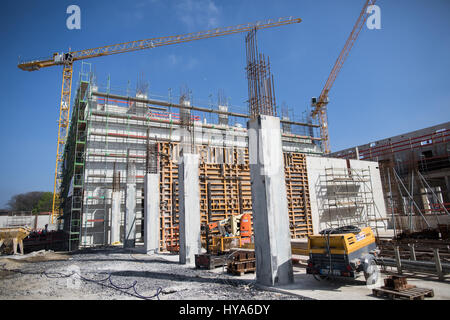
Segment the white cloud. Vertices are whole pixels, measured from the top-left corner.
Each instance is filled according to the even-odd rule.
[[[216,28],[219,23],[220,10],[216,5],[213,0],[183,0],[178,2],[175,6],[175,12],[177,17],[191,30],[203,28]]]

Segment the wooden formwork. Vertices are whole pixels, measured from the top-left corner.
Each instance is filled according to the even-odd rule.
[[[313,233],[312,220],[309,189],[308,184],[308,179],[306,167],[306,160],[305,155],[298,153],[284,153],[285,176],[286,182],[286,189],[288,201],[288,207],[290,222],[291,238],[303,238]]]
[[[178,154],[178,145],[171,143],[160,143],[160,149],[161,154],[166,156],[161,156],[160,167],[160,233],[160,250],[166,250],[169,248],[176,248],[178,245],[178,213],[179,209],[178,196],[178,163],[172,160],[174,159],[173,153]]]
[[[200,204],[201,224],[222,220],[230,216],[245,213],[252,213],[252,204],[248,148],[223,148],[203,146],[197,146],[197,151],[200,156],[199,172],[200,194]],[[160,143],[161,157],[160,175],[161,233],[160,250],[177,247],[178,243],[178,156],[179,148],[177,143]],[[302,238],[313,233],[305,155],[298,153],[284,153],[285,172],[291,235],[292,238]],[[208,202],[210,214],[208,218]]]
[[[200,177],[200,201],[201,223],[206,223],[223,220],[232,215],[236,215],[244,213],[251,213],[251,195],[250,172],[248,162],[248,158],[247,149],[241,149],[243,152],[243,160],[240,165],[238,159],[239,155],[236,149],[226,149],[221,152],[227,161],[222,163],[207,163],[206,152],[201,152],[199,173]],[[210,188],[210,199],[209,203],[211,212],[210,222],[208,216],[208,185]]]

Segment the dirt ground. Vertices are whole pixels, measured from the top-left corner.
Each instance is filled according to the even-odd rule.
[[[72,254],[45,251],[35,252],[22,256],[0,256],[0,300],[17,299],[65,299],[84,300],[97,299],[101,300],[130,299],[138,299],[147,298],[165,300],[182,300],[186,299],[203,300],[275,300],[304,299],[299,296],[263,290],[254,286],[254,280],[242,278],[226,274],[226,270],[217,269],[213,271],[201,270],[178,264],[178,255],[162,254],[149,256],[144,254],[119,248],[106,248],[102,249],[92,249]]]

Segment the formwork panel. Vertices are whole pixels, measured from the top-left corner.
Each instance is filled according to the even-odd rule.
[[[201,224],[223,220],[232,215],[237,215],[245,213],[252,214],[252,204],[248,149],[244,148],[225,149],[226,159],[225,163],[208,163],[208,156],[212,150],[207,150],[208,146],[197,146],[197,151],[200,155],[199,173],[200,177],[200,204]],[[284,160],[291,238],[303,238],[313,233],[305,155],[298,153],[284,153]],[[161,194],[161,251],[178,245],[178,170],[177,163],[172,161],[173,151],[178,152],[177,143],[160,143],[160,150],[168,157],[161,161],[160,174]],[[208,215],[208,202],[211,211]],[[208,200],[208,186],[210,189],[209,193],[210,197]],[[217,154],[215,148],[212,153]],[[240,162],[244,164],[236,164]]]

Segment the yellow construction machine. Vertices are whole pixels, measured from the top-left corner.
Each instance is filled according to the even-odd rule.
[[[335,277],[357,278],[362,272],[368,283],[373,284],[378,280],[379,274],[376,264],[376,258],[379,253],[375,239],[375,235],[370,227],[360,228],[353,226],[345,226],[343,227],[326,229],[321,231],[319,235],[310,235],[308,241],[309,261],[308,259],[307,273],[312,275],[318,280],[317,276],[321,279],[331,279]]]
[[[220,221],[209,223],[201,227],[205,237],[207,253],[195,254],[195,262],[196,268],[202,268],[213,269],[218,266],[224,266],[228,260],[228,254],[232,248],[242,248],[244,244],[252,243],[252,224],[251,215],[247,214],[241,214],[237,215],[233,215]]]
[[[242,247],[243,244],[251,242],[252,228],[251,223],[252,225],[251,215],[247,214],[242,214],[238,215],[233,215],[220,221],[210,223],[206,225],[205,234],[206,232],[206,248],[208,253],[227,253],[231,247]]]

